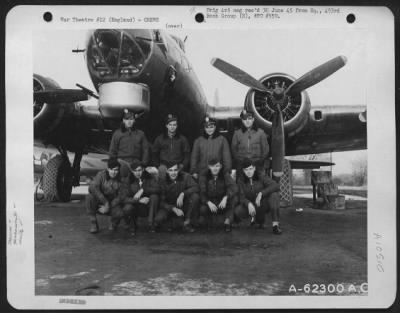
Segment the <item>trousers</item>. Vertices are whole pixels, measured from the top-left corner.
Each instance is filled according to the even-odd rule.
[[[182,210],[184,213],[184,219],[186,223],[190,223],[192,219],[197,217],[198,215],[199,206],[200,198],[198,194],[194,193],[188,196],[185,196],[183,203]],[[174,216],[176,216],[174,212],[170,212],[164,209],[160,208],[157,213],[155,217],[155,224],[160,225],[169,219]]]
[[[262,225],[265,221],[265,214],[271,212],[272,221],[279,221],[279,216],[280,198],[278,192],[275,192],[267,197],[263,197],[259,207],[254,203],[252,202],[255,207],[256,211],[255,222]],[[235,218],[239,221],[245,218],[250,216],[248,208],[241,204],[240,204],[235,207],[234,212]]]
[[[216,213],[212,213],[208,205],[203,203],[200,207],[199,211],[200,217],[202,217],[206,218],[214,214],[218,214],[223,215],[225,219],[229,219],[232,223],[234,216],[234,209],[238,204],[238,198],[239,197],[235,196],[233,197],[228,199],[226,207],[223,210],[219,209]],[[217,206],[220,203],[222,199],[218,200],[220,201],[211,200],[209,200]]]
[[[140,217],[148,217],[148,221],[149,225],[153,225],[154,217],[157,212],[158,207],[159,203],[159,197],[157,194],[153,194],[149,196],[150,200],[148,204],[138,203],[128,203],[124,204],[122,209],[124,217],[126,217],[131,216],[135,218]]]
[[[87,213],[91,222],[97,222],[96,214],[102,214],[97,211],[101,204],[101,203],[94,195],[90,193],[86,195],[85,200],[85,204]],[[122,208],[120,205],[118,205],[111,208],[110,209],[109,213],[105,214],[106,215],[110,215],[111,217],[111,222],[117,224],[118,224],[122,217],[124,216]]]

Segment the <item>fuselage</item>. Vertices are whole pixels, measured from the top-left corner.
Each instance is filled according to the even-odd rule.
[[[192,140],[197,136],[201,127],[201,120],[205,114],[207,105],[205,96],[201,86],[185,54],[183,41],[160,30],[139,29],[121,30],[108,30],[94,30],[89,33],[86,50],[86,60],[89,73],[96,90],[101,92],[102,85],[118,82],[134,84],[148,88],[149,94],[149,100],[147,111],[138,121],[138,127],[144,130],[150,140],[165,130],[165,118],[168,113],[176,114],[179,118],[180,131]],[[112,111],[112,104],[103,107],[100,100],[100,109],[109,111],[113,118],[120,119],[121,111]],[[137,107],[133,104],[131,109],[140,111],[145,104]]]

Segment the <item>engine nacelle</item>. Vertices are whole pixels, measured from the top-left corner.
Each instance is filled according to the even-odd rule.
[[[282,115],[284,123],[285,132],[289,137],[299,132],[306,124],[309,118],[309,114],[311,107],[310,101],[306,91],[301,91],[303,92],[288,96],[287,100],[281,106]],[[250,89],[246,96],[245,106],[254,112],[256,120],[259,126],[265,130],[268,134],[272,134],[272,118],[274,111],[271,98],[267,93],[252,89]],[[285,89],[289,87],[295,80],[295,78],[285,73],[273,73],[265,76],[260,79],[260,82],[272,91],[275,86]]]
[[[63,116],[64,112],[64,105],[61,103],[57,105],[52,105],[48,103],[44,102],[40,100],[35,100],[34,96],[33,103],[34,127],[34,131],[35,137],[39,137],[39,138],[44,136],[56,128],[59,124]],[[51,90],[60,89],[60,86],[54,80],[41,76],[37,74],[34,74],[33,79],[33,88],[34,92],[46,91]]]

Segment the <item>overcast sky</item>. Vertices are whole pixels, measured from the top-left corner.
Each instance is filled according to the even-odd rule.
[[[347,65],[323,81],[307,90],[312,106],[366,104],[365,71],[365,37],[360,29],[318,29],[311,29],[304,31],[275,29],[270,31],[262,30],[215,30],[211,31],[197,30],[184,30],[173,33],[183,39],[187,36],[186,45],[186,53],[202,85],[209,103],[213,105],[215,89],[218,88],[220,105],[242,106],[248,88],[231,79],[211,66],[210,61],[213,57],[219,57],[246,71],[257,79],[271,72],[282,72],[298,77],[315,67],[338,55],[345,55],[348,60]],[[71,53],[72,49],[85,47],[86,31],[57,31],[34,33],[33,40],[34,61],[33,66],[34,72],[54,79],[64,88],[76,88],[74,83],[79,83],[89,88],[94,89],[88,74],[83,54]],[[350,173],[352,164],[357,159],[366,157],[367,151],[333,153],[332,160],[337,164],[333,169],[334,173]]]

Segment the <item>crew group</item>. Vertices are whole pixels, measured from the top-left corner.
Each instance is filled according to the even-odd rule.
[[[157,137],[152,146],[152,164],[156,169],[151,175],[146,167],[149,163],[149,147],[145,134],[134,127],[136,116],[133,112],[124,109],[121,127],[114,132],[110,146],[108,168],[99,172],[89,185],[89,193],[86,197],[86,207],[90,222],[90,233],[97,233],[99,229],[96,214],[107,214],[111,216],[110,230],[116,230],[122,219],[125,223],[125,228],[135,234],[137,227],[137,217],[147,217],[151,231],[157,231],[169,220],[174,217],[182,221],[183,231],[192,232],[198,227],[204,227],[208,224],[213,215],[223,215],[225,232],[231,232],[232,224],[250,216],[252,225],[263,229],[266,213],[271,212],[273,233],[278,235],[282,233],[279,224],[279,185],[267,175],[269,148],[265,132],[255,126],[253,112],[243,110],[240,115],[243,127],[235,131],[230,148],[225,137],[219,134],[216,121],[206,115],[203,122],[204,134],[196,139],[191,154],[189,144],[185,136],[179,133],[179,121],[175,115],[169,114],[165,121],[166,132]],[[232,168],[236,169],[236,183],[231,175]]]

